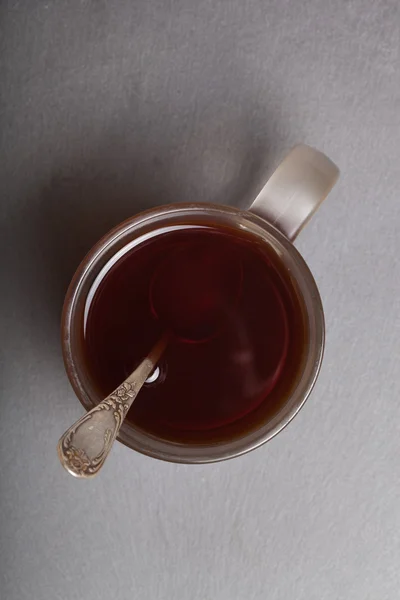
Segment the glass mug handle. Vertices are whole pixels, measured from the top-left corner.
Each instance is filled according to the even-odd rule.
[[[338,179],[339,169],[325,154],[307,145],[299,145],[294,147],[284,160],[280,164],[260,192],[248,210],[263,218],[277,228],[290,240],[294,240],[328,194]]]

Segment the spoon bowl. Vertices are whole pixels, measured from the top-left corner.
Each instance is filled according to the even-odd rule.
[[[215,337],[226,322],[226,317],[239,298],[243,280],[243,271],[241,262],[237,257],[221,252],[220,246],[218,252],[214,252],[219,240],[213,242],[193,244],[188,249],[184,246],[170,253],[155,274],[150,285],[150,302],[153,315],[163,323],[164,328],[168,330],[181,341],[188,343],[203,343]]]

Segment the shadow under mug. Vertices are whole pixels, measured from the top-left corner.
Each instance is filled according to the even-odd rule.
[[[274,251],[289,273],[296,287],[301,302],[307,341],[302,364],[291,387],[291,394],[275,415],[244,429],[242,433],[231,439],[202,443],[180,443],[161,438],[134,426],[130,421],[124,421],[117,439],[130,448],[152,457],[180,463],[207,463],[231,458],[252,450],[271,439],[290,422],[306,401],[318,376],[324,350],[324,317],[320,296],[311,272],[292,242],[329,192],[338,178],[338,168],[322,153],[304,144],[294,148],[278,167],[247,211],[225,206],[206,204],[180,204],[158,207],[132,217],[109,232],[93,247],[77,269],[67,292],[62,315],[62,347],[66,370],[74,391],[85,408],[90,410],[103,399],[97,390],[85,360],[84,324],[90,303],[98,283],[105,274],[142,236],[177,223],[200,224],[206,221],[247,232]]]

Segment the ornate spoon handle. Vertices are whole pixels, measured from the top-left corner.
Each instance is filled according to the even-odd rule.
[[[61,463],[68,472],[76,477],[87,478],[95,476],[102,467],[112,447],[114,441],[129,409],[144,383],[157,364],[165,349],[168,337],[164,336],[152,349],[149,354],[121,385],[116,388],[111,394],[69,428],[60,439],[58,445],[58,452]]]

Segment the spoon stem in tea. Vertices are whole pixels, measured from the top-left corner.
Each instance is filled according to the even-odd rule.
[[[165,335],[157,343],[139,365],[126,379],[123,383],[101,402],[69,428],[60,439],[58,445],[58,454],[62,465],[73,476],[81,478],[89,478],[95,476],[101,469],[110,451],[128,411],[144,383],[156,366],[167,345],[167,336]]]

